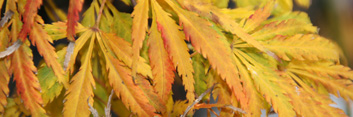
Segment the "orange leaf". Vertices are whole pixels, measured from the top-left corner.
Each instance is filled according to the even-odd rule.
[[[171,92],[172,84],[174,81],[174,72],[175,70],[172,62],[168,55],[168,54],[164,47],[163,41],[161,37],[161,35],[157,29],[157,25],[155,21],[153,21],[150,32],[150,35],[148,41],[149,48],[149,52],[148,52],[153,75],[154,87],[158,94],[161,99],[165,102],[167,101],[170,93]]]
[[[131,77],[131,73],[129,69],[123,67],[121,62],[116,59],[112,58],[114,57],[108,57],[106,54],[107,66],[107,70],[109,70],[109,74],[108,76],[110,85],[111,85],[119,98],[120,98],[127,108],[130,108],[130,110],[140,116],[144,116],[148,115],[151,116],[156,115],[153,113],[157,110],[151,105],[150,104],[143,92],[139,87],[132,82]]]
[[[142,47],[144,39],[145,39],[147,27],[148,25],[148,16],[149,4],[148,0],[138,0],[138,2],[136,6],[135,5],[134,10],[131,15],[133,17],[132,32],[132,37],[133,43],[132,47],[133,53],[132,72],[132,76],[133,78],[136,77],[137,61],[139,61],[140,51],[140,50]]]
[[[194,89],[194,81],[192,72],[193,73],[194,72],[191,61],[190,55],[189,55],[187,46],[183,39],[184,38],[184,34],[180,31],[179,30],[180,28],[170,16],[170,14],[164,11],[155,0],[152,1],[154,11],[156,18],[158,29],[161,32],[164,43],[165,48],[166,48],[170,58],[171,58],[174,64],[174,66],[177,70],[180,76],[182,76],[183,82],[185,86],[185,90],[187,90],[187,96],[186,96],[189,102],[193,102],[195,100]]]
[[[64,76],[64,72],[63,68],[56,59],[58,58],[57,53],[56,55],[55,49],[49,42],[53,43],[52,42],[52,40],[50,37],[44,30],[41,26],[41,25],[35,23],[33,26],[33,28],[30,34],[30,38],[32,42],[33,43],[31,44],[36,46],[39,53],[44,59],[47,65],[52,68],[54,72],[58,79],[58,82],[63,84],[66,87],[64,88],[68,88],[68,79],[65,79]]]
[[[27,0],[27,2],[24,9],[25,9],[23,15],[23,23],[21,31],[19,35],[20,40],[21,40],[23,43],[26,38],[28,33],[30,33],[33,26],[35,20],[35,16],[37,16],[37,11],[41,4],[42,4],[42,0]]]
[[[274,5],[274,1],[272,0],[270,2],[266,4],[267,5],[263,7],[265,8],[261,8],[257,10],[256,10],[254,14],[250,16],[248,20],[247,19],[245,26],[244,24],[244,28],[245,32],[249,32],[252,31],[260,25],[263,21],[267,20],[267,19],[271,14],[272,9]]]
[[[68,13],[67,30],[67,34],[68,40],[73,41],[75,41],[75,38],[74,37],[76,33],[75,32],[75,26],[76,26],[79,19],[79,13],[82,9],[82,7],[84,0],[70,0]]]
[[[45,116],[45,111],[41,105],[42,104],[42,100],[41,95],[39,91],[41,90],[39,82],[37,78],[34,73],[36,71],[36,67],[34,66],[30,55],[31,51],[29,47],[24,44],[19,48],[19,49],[12,54],[11,67],[9,68],[13,71],[14,75],[14,81],[16,82],[16,86],[18,95],[20,95],[26,108],[30,110],[33,117]]]

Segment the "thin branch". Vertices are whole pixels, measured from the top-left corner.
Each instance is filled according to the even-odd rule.
[[[111,117],[111,103],[112,97],[114,93],[114,90],[111,90],[111,93],[108,99],[108,101],[107,105],[105,109],[105,113],[106,117]]]
[[[231,109],[236,112],[239,112],[245,114],[247,113],[243,110],[239,108],[235,107],[231,105],[226,105],[228,106],[224,106]]]
[[[95,23],[95,26],[94,27],[98,29],[99,23],[101,19],[102,14],[105,4],[106,0],[103,0],[101,4],[100,9],[98,14],[97,19]]]
[[[7,23],[10,18],[11,18],[14,13],[14,12],[10,10],[6,12],[0,22],[0,27],[2,27],[6,24],[4,23]]]
[[[19,40],[17,40],[14,44],[7,48],[6,49],[5,51],[0,52],[0,58],[3,58],[11,54],[17,50],[22,44],[23,43]]]
[[[183,115],[179,116],[181,117],[185,117],[188,112],[192,109],[195,104],[199,103],[206,94],[207,94],[214,88],[215,84],[213,86],[209,88],[196,99],[192,104],[188,106]]]
[[[87,101],[89,108],[89,109],[91,112],[93,116],[94,117],[99,117],[99,115],[96,109],[95,109],[91,106],[89,102],[89,98],[88,97]]]
[[[212,112],[216,117],[220,117],[221,116],[217,114],[212,108],[208,108],[208,110]]]
[[[132,5],[135,6],[136,6],[137,2],[136,4],[136,0],[131,0]]]
[[[64,70],[66,70],[70,61],[71,56],[74,50],[75,44],[75,42],[70,42],[67,48],[67,51],[65,56],[64,65]]]

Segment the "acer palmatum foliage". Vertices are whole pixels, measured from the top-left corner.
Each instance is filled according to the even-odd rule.
[[[179,116],[183,114],[193,114],[196,109],[207,108],[209,113],[213,113],[219,116],[261,116],[261,110],[272,110],[280,116],[346,116],[342,110],[329,106],[334,103],[329,99],[329,94],[339,95],[348,100],[353,98],[353,71],[349,68],[340,64],[340,51],[338,46],[317,33],[318,28],[312,25],[306,13],[298,11],[292,11],[293,3],[285,0],[269,0],[257,1],[231,0],[236,3],[237,7],[232,9],[227,8],[229,0],[132,0],[123,0],[124,4],[135,8],[132,13],[125,13],[120,11],[108,0],[93,0],[85,11],[81,13],[85,0],[70,0],[67,14],[61,9],[57,8],[52,0],[47,0],[43,5],[41,0],[9,0],[0,2],[0,7],[5,2],[5,16],[1,19],[0,42],[0,91],[0,115],[5,116],[90,116],[94,110],[94,116],[112,114],[122,116]],[[35,46],[44,61],[37,67],[33,64],[31,45]],[[36,13],[42,4],[48,16],[53,22],[49,24],[45,24],[41,16]],[[295,0],[297,5],[307,8],[310,4],[310,0]],[[68,39],[71,44],[52,46],[60,39]],[[8,87],[11,78],[16,84],[16,88]],[[219,108],[219,113],[213,112],[212,107]],[[176,97],[181,91],[187,94]],[[185,89],[171,87],[182,85]],[[218,99],[215,104],[209,101]],[[56,21],[60,19],[67,19],[67,21]],[[10,94],[10,90],[16,92]]]

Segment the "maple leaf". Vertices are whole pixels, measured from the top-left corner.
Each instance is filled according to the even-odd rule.
[[[1,90],[0,97],[0,113],[4,112],[4,108],[7,104],[7,98],[9,94],[10,90],[9,91],[8,84],[10,79],[10,75],[8,69],[8,60],[5,58],[1,58],[0,61],[0,92]],[[10,31],[6,28],[0,31],[0,36],[6,38],[2,38],[2,39],[0,43],[0,51],[1,51],[5,50],[6,46],[5,44],[7,44],[10,38],[7,36],[9,32]]]
[[[41,90],[40,85],[37,78],[33,72],[35,72],[36,68],[33,64],[31,57],[31,51],[30,49],[27,45],[23,44],[19,49],[12,54],[11,64],[10,69],[13,71],[14,77],[15,82],[16,80],[17,94],[20,95],[27,110],[28,108],[33,116],[45,116],[45,111],[41,105],[43,103],[42,100],[41,96],[39,92]]]
[[[261,41],[267,40],[272,38],[278,35],[286,35],[290,36],[296,34],[315,33],[317,32],[317,28],[313,26],[311,25],[313,24],[309,24],[302,22],[297,21],[293,19],[289,19],[291,20],[286,20],[279,23],[277,22],[273,22],[264,26],[261,30],[254,32],[252,35],[256,40]]]
[[[96,40],[95,33],[92,31],[88,31],[84,33],[86,33],[87,37],[82,35],[76,42],[76,43],[84,45],[89,39],[89,45],[86,51],[85,55],[83,55],[82,60],[82,64],[79,70],[74,76],[71,80],[71,85],[70,83],[69,89],[66,93],[66,99],[65,97],[66,102],[64,104],[64,116],[89,116],[90,114],[89,108],[88,104],[93,105],[93,98],[94,94],[91,86],[95,87],[95,81],[93,77],[92,70],[91,59],[95,41]],[[78,51],[80,51],[82,46],[76,46],[73,55],[77,55]],[[72,58],[70,62],[75,60],[76,56],[71,56]],[[92,35],[90,39],[88,35]]]
[[[130,14],[121,12],[119,12],[109,1],[106,5],[111,11],[113,15],[112,18],[113,18],[113,22],[111,22],[110,28],[109,32],[113,32],[114,33],[118,36],[124,39],[130,43],[131,43],[131,39],[132,37],[130,32],[132,31],[132,19]]]
[[[145,39],[146,32],[148,24],[148,17],[149,5],[149,1],[147,0],[139,0],[135,7],[134,6],[134,10],[131,15],[133,17],[132,30],[132,38],[133,42],[132,49],[133,53],[132,72],[132,77],[134,78],[136,77],[137,61],[139,61],[140,52],[140,48],[141,50],[143,44],[143,40]]]
[[[72,73],[74,69],[73,66],[75,64],[76,58],[78,54],[79,50],[83,49],[82,48],[89,39],[89,37],[91,37],[93,32],[90,30],[88,30],[84,32],[77,40],[81,40],[76,42],[75,43],[75,47],[73,52],[71,56],[70,55],[70,60],[68,64],[67,70],[71,70],[71,74]]]
[[[8,104],[6,105],[5,112],[1,115],[5,117],[16,116],[20,116],[21,114],[26,116],[30,116],[32,114],[27,110],[26,110],[23,103],[21,103],[21,98],[16,95],[13,96],[15,97],[9,98],[8,99]]]
[[[48,34],[53,41],[65,38],[67,37],[67,33],[66,31],[67,27],[66,22],[55,22],[51,24],[46,24],[44,25],[44,29]],[[77,26],[75,28],[75,33],[80,33],[86,31],[88,28],[83,27],[80,23],[77,23]]]
[[[236,59],[236,65],[237,65],[239,69],[239,73],[241,77],[240,77],[243,81],[244,79],[244,89],[249,98],[249,103],[248,101],[249,107],[249,108],[247,112],[247,116],[260,116],[261,114],[261,109],[265,109],[268,108],[268,103],[266,103],[264,98],[257,90],[253,90],[256,89],[254,82],[256,79],[252,79],[251,75],[247,70],[246,66],[245,66],[242,64],[240,59]]]
[[[209,4],[205,3],[201,1],[191,2],[186,2],[184,1],[183,3],[185,7],[186,7],[195,12],[198,12],[203,16],[213,20],[214,22],[219,24],[227,31],[231,32],[231,33],[236,35],[246,42],[263,52],[264,52],[273,57],[277,59],[278,57],[274,54],[257,41],[256,41],[254,37],[247,33],[246,30],[251,30],[255,28],[253,27],[259,25],[261,21],[265,20],[269,15],[269,13],[271,10],[272,2],[268,3],[268,6],[263,9],[265,10],[255,12],[254,17],[253,19],[250,19],[250,22],[248,26],[249,28],[242,29],[239,25],[238,23],[237,23],[226,15],[222,13],[219,9]]]
[[[208,67],[206,67],[205,63],[207,63],[207,61],[203,58],[201,54],[197,54],[192,57],[193,62],[194,74],[194,76],[195,84],[198,84],[193,86],[195,87],[195,91],[196,95],[200,95],[207,90],[207,85],[206,81],[208,81],[208,77],[206,77],[206,72],[207,74]],[[213,83],[208,83],[211,84]]]
[[[41,85],[42,92],[43,104],[46,105],[50,102],[51,102],[62,93],[63,85],[56,81],[59,79],[56,77],[54,72],[45,64],[42,64],[40,70],[39,68],[37,76]],[[57,54],[59,58],[57,59],[59,63],[63,66],[64,58],[66,51],[67,48],[63,48],[57,52]],[[67,73],[64,77],[68,78],[68,74]]]
[[[292,73],[287,72],[287,73],[281,76],[283,78],[287,78],[286,79],[291,87],[286,86],[282,85],[280,86],[284,89],[287,90],[288,94],[287,95],[293,100],[297,100],[296,102],[292,101],[293,106],[295,111],[299,114],[305,116],[344,116],[344,112],[341,110],[337,108],[330,106],[330,104],[334,104],[333,103],[329,97],[329,96],[321,94],[318,93],[313,90],[298,77]],[[303,106],[305,105],[314,105],[312,106]],[[316,106],[319,104],[321,106]],[[288,78],[293,78],[291,79]],[[299,85],[296,84],[298,83]]]
[[[235,50],[234,53],[243,63],[249,71],[252,77],[257,90],[261,93],[260,94],[264,95],[267,102],[271,103],[271,104],[273,108],[279,115],[280,116],[294,116],[295,114],[292,104],[289,103],[290,99],[285,95],[285,90],[281,89],[279,85],[277,84],[282,84],[280,83],[286,84],[286,80],[280,79],[278,75],[274,72],[270,66],[265,66],[265,64],[259,61],[259,58],[255,59],[258,61],[256,61],[250,57],[252,56],[247,55],[241,51],[239,50]]]
[[[228,85],[237,97],[238,100],[243,103],[244,108],[245,108],[247,100],[242,88],[240,78],[239,80],[237,68],[234,64],[235,57],[232,55],[229,43],[225,42],[225,37],[214,29],[217,27],[215,27],[204,19],[196,16],[196,15],[179,8],[172,3],[168,0],[167,2],[171,5],[178,14],[180,23],[183,27],[186,38],[186,40],[190,41],[196,51],[202,54],[206,58],[208,59],[213,69],[216,69],[220,75],[222,79],[226,81]]]
[[[82,7],[84,0],[70,0],[68,14],[67,19],[68,17],[67,26],[67,31],[66,29],[68,40],[73,41],[75,41],[75,38],[74,37],[76,33],[75,32],[75,26],[76,26],[79,19],[79,13],[82,9]]]
[[[23,23],[21,31],[19,35],[20,40],[23,42],[24,42],[27,36],[27,34],[29,34],[30,33],[34,23],[36,22],[34,22],[35,20],[36,15],[37,17],[37,13],[38,9],[42,3],[42,0],[27,0],[26,4],[24,8],[25,10],[23,14]]]
[[[111,51],[115,54],[118,59],[125,63],[125,65],[126,65],[131,68],[132,67],[133,59],[132,55],[133,53],[132,51],[131,44],[129,43],[123,39],[117,36],[113,33],[102,33],[102,37],[106,39],[107,40],[106,45],[107,43],[107,47],[111,48]],[[146,60],[141,57],[139,57],[139,59],[137,62],[138,66],[137,67],[137,72],[143,74],[141,75],[147,76],[151,78],[153,77],[152,74],[151,68],[147,63],[146,65]]]
[[[35,45],[37,48],[40,55],[42,55],[47,65],[52,68],[55,74],[58,78],[58,82],[63,84],[66,87],[64,88],[68,88],[68,78],[64,78],[64,71],[62,67],[56,60],[58,57],[55,52],[55,48],[48,42],[54,43],[53,42],[50,37],[43,29],[39,24],[34,24],[32,28],[33,28],[30,34],[30,38],[32,42],[32,45]]]
[[[162,9],[156,1],[152,1],[153,7],[153,12],[156,16],[156,20],[158,29],[161,32],[164,44],[164,46],[169,54],[169,56],[173,62],[174,66],[178,72],[178,73],[181,77],[182,75],[183,83],[187,92],[186,96],[189,101],[189,102],[193,102],[195,100],[194,89],[193,69],[191,61],[190,56],[188,53],[188,49],[185,42],[183,41],[184,35],[181,31],[177,30],[180,29],[178,25],[176,25],[174,21],[170,18],[170,14],[169,14]]]
[[[312,62],[308,62],[292,61],[293,64],[292,64],[291,68],[302,69],[314,74],[325,77],[332,77],[338,79],[344,78],[345,79],[353,79],[353,71],[348,67],[346,67],[342,65],[336,64],[332,62],[328,61]]]
[[[128,69],[123,67],[121,62],[119,60],[115,59],[110,55],[108,53],[104,53],[104,56],[106,60],[106,68],[109,72],[108,75],[109,83],[113,88],[116,93],[117,96],[121,98],[126,107],[129,108],[135,113],[140,116],[145,115],[151,115],[149,116],[156,115],[153,113],[157,110],[151,105],[150,105],[147,99],[146,95],[144,95],[140,88],[136,85],[135,86],[133,82],[131,79],[131,73]],[[102,51],[108,51],[104,48],[106,47],[104,43],[102,38],[98,38],[98,40],[100,47]]]
[[[324,72],[319,74],[315,73],[311,73],[309,72],[310,70],[307,71],[306,69],[311,68],[309,67],[313,66],[311,69],[316,67],[317,68],[315,64],[310,64],[306,62],[303,62],[306,64],[300,63],[294,64],[296,63],[289,64],[287,70],[294,74],[296,74],[302,76],[302,79],[309,79],[319,83],[323,85],[330,93],[335,94],[337,95],[337,91],[339,91],[340,94],[343,98],[348,99],[352,99],[353,97],[353,93],[349,91],[352,90],[353,90],[353,85],[347,85],[352,83],[353,82],[349,79],[339,79],[341,78],[335,79],[325,74],[328,74]],[[336,76],[340,74],[341,73],[337,73],[331,76]],[[323,72],[321,71],[320,71],[318,72]],[[302,67],[299,66],[304,66]]]
[[[158,32],[157,28],[157,24],[155,21],[155,16],[153,21],[152,24],[148,41],[149,49],[149,57],[153,75],[154,87],[157,92],[159,96],[163,101],[167,101],[168,97],[171,92],[172,86],[173,81],[174,83],[174,72],[175,70],[172,62],[168,55],[167,51],[165,50],[163,40],[161,37],[161,33]]]
[[[288,38],[282,36],[278,36],[270,40],[264,42],[265,47],[267,48],[278,55],[278,56],[284,60],[291,60],[291,58],[297,59],[300,60],[306,60],[304,59],[311,60],[327,59],[336,61],[339,59],[339,55],[337,47],[334,44],[320,36],[310,34],[306,35],[305,35],[298,34]]]

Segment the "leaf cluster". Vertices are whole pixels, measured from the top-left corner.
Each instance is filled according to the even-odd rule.
[[[329,106],[334,103],[329,99],[329,94],[341,96],[347,100],[353,99],[353,71],[349,68],[340,64],[342,53],[336,44],[318,34],[318,28],[312,25],[306,13],[299,11],[293,11],[293,0],[231,0],[236,3],[237,7],[232,9],[227,8],[229,0],[137,0],[135,5],[135,1],[123,0],[126,5],[134,6],[132,14],[119,11],[109,0],[93,0],[80,17],[84,0],[70,0],[69,7],[67,14],[56,6],[52,0],[45,1],[43,5],[47,14],[54,22],[46,25],[38,13],[38,9],[42,4],[42,0],[7,0],[4,6],[4,0],[0,0],[0,7],[5,6],[5,15],[0,22],[0,52],[0,115],[5,116],[73,116],[108,115],[112,113],[121,116],[179,116],[192,115],[195,110],[202,108],[208,109],[208,114],[212,113],[218,116],[260,116],[263,109],[269,114],[272,110],[280,116],[347,116],[342,110]],[[37,67],[33,64],[31,45],[36,47],[44,62]],[[296,4],[304,8],[309,8],[310,0],[295,0]],[[181,91],[186,91],[185,100],[177,100],[174,95]],[[70,44],[60,45],[54,48],[53,43],[62,39],[67,39]],[[17,86],[13,89],[9,89],[10,77]],[[172,88],[178,85],[182,85],[185,90]],[[214,112],[213,107],[217,107],[219,113]],[[111,89],[115,96],[109,96]],[[209,103],[213,100],[218,100],[214,103]],[[14,89],[16,93],[9,92]]]

